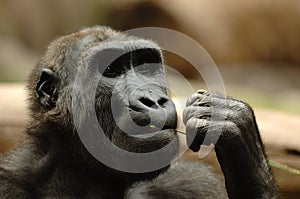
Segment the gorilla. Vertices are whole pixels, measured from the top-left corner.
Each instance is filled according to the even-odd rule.
[[[203,162],[175,161],[178,153],[177,114],[173,103],[168,96],[161,49],[155,42],[115,31],[107,27],[97,26],[81,29],[58,38],[50,44],[46,52],[29,76],[27,87],[29,94],[28,100],[31,120],[25,131],[26,139],[17,147],[2,157],[0,163],[0,199],[66,198],[99,198],[154,199],[177,198],[183,199],[204,198],[279,198],[277,186],[267,162],[266,156],[253,111],[247,103],[203,90],[196,92],[187,100],[183,115],[183,121],[186,127],[187,144],[192,151],[197,152],[203,143],[204,137],[208,134],[213,137],[220,132],[220,137],[214,148],[225,179],[225,184],[221,177]]]

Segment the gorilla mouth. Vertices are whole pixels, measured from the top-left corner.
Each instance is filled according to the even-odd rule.
[[[162,127],[164,128],[160,128],[154,125],[150,125],[144,129],[146,130],[142,132],[143,133],[131,135],[129,136],[140,138],[149,138],[161,133],[163,133],[169,131],[175,131],[173,127],[166,125]]]

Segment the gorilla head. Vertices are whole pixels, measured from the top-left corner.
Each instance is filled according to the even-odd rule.
[[[64,136],[69,136],[68,140],[73,141],[72,147],[76,148],[79,144],[81,153],[85,150],[81,143],[82,139],[88,138],[83,142],[89,151],[93,150],[100,157],[105,157],[110,161],[116,161],[120,164],[128,164],[132,169],[131,161],[125,160],[122,153],[113,154],[115,146],[124,151],[135,153],[138,162],[146,160],[138,158],[143,154],[160,151],[159,155],[155,154],[144,164],[163,161],[161,168],[167,166],[177,153],[178,139],[175,131],[177,123],[177,116],[174,104],[168,96],[162,54],[158,45],[151,41],[130,36],[102,27],[94,27],[81,30],[62,37],[51,43],[45,55],[32,73],[28,86],[31,92],[30,107],[35,123],[49,133],[63,132]],[[98,150],[99,146],[104,147],[106,151]],[[154,170],[160,169],[157,165]],[[80,140],[77,134],[80,134]]]

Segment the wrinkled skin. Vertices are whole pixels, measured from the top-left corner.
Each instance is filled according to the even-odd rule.
[[[28,81],[30,122],[25,132],[27,137],[23,143],[0,159],[0,199],[17,198],[112,198],[145,199],[175,198],[190,199],[196,198],[256,198],[278,198],[278,193],[276,184],[269,168],[253,112],[249,105],[234,99],[212,94],[206,91],[198,91],[189,98],[184,113],[188,146],[195,152],[199,150],[201,144],[209,145],[210,141],[202,143],[205,136],[215,137],[221,135],[215,147],[218,159],[225,177],[225,187],[221,178],[208,166],[200,162],[179,161],[172,163],[178,151],[178,137],[175,130],[177,122],[175,106],[168,96],[161,52],[159,46],[151,41],[125,35],[106,27],[97,26],[85,29],[60,37],[50,44],[47,51],[30,75]],[[105,146],[109,142],[124,150],[136,154],[136,161],[140,160],[138,155],[158,151],[162,152],[146,164],[155,164],[166,160],[168,164],[152,171],[134,173],[116,170],[97,160],[84,145],[79,137],[79,131],[83,130],[88,135],[96,135],[91,131],[96,124],[102,127],[106,139],[91,139],[97,144],[92,147]],[[121,165],[136,165],[126,161],[125,157],[107,148],[107,151],[100,151],[100,156]],[[90,121],[91,109],[95,109],[97,121],[85,127],[85,123]],[[115,54],[121,51],[122,57],[115,57],[114,62],[107,62],[107,57]],[[78,87],[76,78],[79,74],[84,87]],[[78,104],[73,103],[76,97]]]
[[[277,197],[277,188],[269,168],[253,112],[249,105],[241,101],[234,99],[212,94],[206,91],[200,90],[188,99],[187,106],[184,111],[184,122],[186,126],[187,134],[187,141],[193,151],[198,151],[202,143],[204,138],[207,133],[213,134],[220,131],[220,136],[215,148],[218,160],[220,164],[225,177],[227,191],[230,198],[270,198]],[[213,137],[215,135],[208,135]],[[211,144],[209,142],[205,144]]]

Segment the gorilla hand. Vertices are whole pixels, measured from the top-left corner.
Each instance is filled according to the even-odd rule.
[[[279,197],[272,194],[278,193],[276,185],[267,162],[267,160],[252,108],[247,104],[241,101],[219,95],[212,94],[208,91],[200,90],[188,99],[183,115],[184,122],[186,126],[187,142],[190,148],[195,152],[199,150],[201,144],[208,145],[212,143],[212,139],[218,140],[215,146],[217,157],[225,177],[225,181],[228,192],[229,198],[266,198]],[[205,144],[203,142],[206,135]]]

